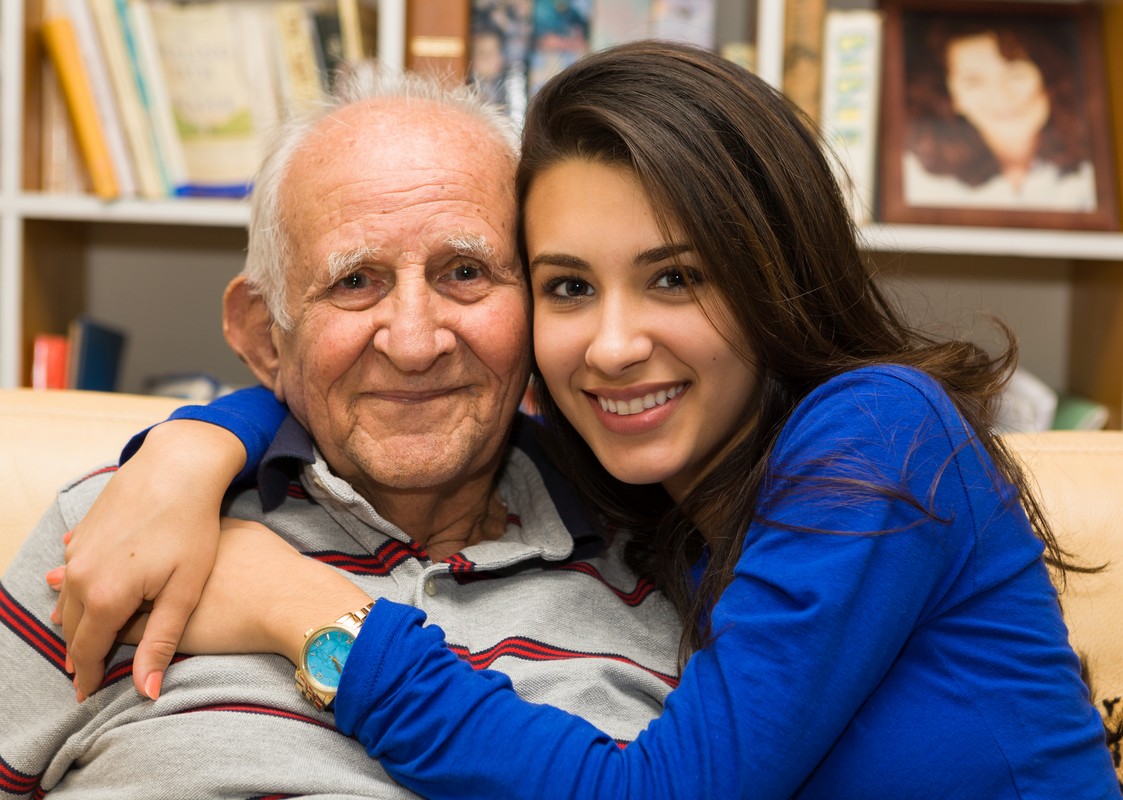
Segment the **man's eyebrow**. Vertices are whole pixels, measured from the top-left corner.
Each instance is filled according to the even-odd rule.
[[[476,234],[459,234],[448,238],[445,243],[459,255],[478,258],[482,260],[490,260],[495,254],[495,249],[483,236]]]
[[[633,260],[634,266],[645,266],[658,263],[693,250],[692,246],[686,243],[673,243],[663,245],[640,252]],[[572,255],[561,253],[541,253],[530,262],[530,270],[543,266],[552,266],[580,270],[586,270],[590,267],[585,260]]]
[[[364,247],[344,252],[332,252],[327,256],[328,276],[328,285],[333,284],[342,277],[348,274],[369,261],[377,259],[381,249],[375,247]]]

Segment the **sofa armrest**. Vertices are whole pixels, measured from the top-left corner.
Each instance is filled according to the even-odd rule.
[[[186,401],[180,399],[82,391],[35,391],[28,389],[0,390],[0,554],[0,575],[5,570],[11,558],[64,484],[100,464],[116,463],[122,448],[132,435],[161,420]]]

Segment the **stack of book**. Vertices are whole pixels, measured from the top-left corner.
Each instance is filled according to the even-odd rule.
[[[77,389],[95,391],[116,391],[127,335],[122,331],[82,315],[72,322],[67,335],[41,334],[35,337],[33,346],[32,387],[36,389]]]
[[[341,61],[366,56],[374,46],[373,11],[360,0],[217,0],[203,3],[183,3],[172,0],[42,0],[40,31],[47,57],[42,83],[40,169],[44,191],[81,191],[87,186],[101,198],[202,196],[239,197],[246,194],[260,159],[264,136],[286,113],[321,98]]]

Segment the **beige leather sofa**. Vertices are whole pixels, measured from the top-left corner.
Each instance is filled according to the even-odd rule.
[[[1073,643],[1090,668],[1096,703],[1116,729],[1123,725],[1123,577],[1123,432],[1052,432],[1030,436],[1010,436],[1008,443],[1030,468],[1051,519],[1067,548],[1088,563],[1108,563],[1106,571],[1092,575],[1070,574],[1061,596]],[[0,390],[0,573],[61,485],[96,465],[115,461],[122,445],[135,432],[164,417],[181,401],[127,395],[69,391]],[[1112,748],[1119,768],[1120,742],[1116,737]]]

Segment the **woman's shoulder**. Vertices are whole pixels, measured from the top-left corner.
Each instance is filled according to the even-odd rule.
[[[881,418],[898,411],[912,414],[927,409],[939,415],[950,414],[959,417],[950,398],[939,382],[927,373],[916,368],[897,364],[878,364],[858,368],[841,373],[827,380],[811,391],[797,409],[802,411],[805,406],[821,409],[826,406],[850,407],[854,410],[870,410]]]
[[[903,365],[882,364],[863,367],[842,373],[824,382],[809,393],[795,409],[781,435],[779,446],[791,446],[802,440],[824,438],[835,443],[848,441],[897,443],[906,439],[914,444],[935,437],[954,447],[974,434],[939,382],[923,371]]]

